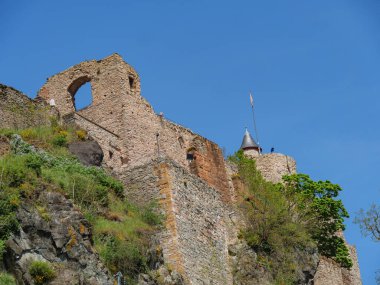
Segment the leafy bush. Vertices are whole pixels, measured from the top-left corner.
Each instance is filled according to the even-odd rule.
[[[33,261],[30,266],[29,268],[29,272],[33,279],[35,284],[38,285],[46,284],[55,278],[56,275],[54,270],[50,264],[46,262],[42,261]]]
[[[20,131],[20,135],[25,139],[27,140],[36,139],[38,135],[37,130],[36,128],[28,128],[30,129],[25,129]]]
[[[2,240],[6,240],[9,236],[12,233],[17,231],[19,227],[19,224],[14,213],[10,213],[10,214],[0,216],[0,239]]]
[[[146,260],[142,248],[138,246],[135,242],[128,241],[124,241],[114,236],[106,236],[102,239],[105,245],[105,249],[103,250],[101,255],[106,265],[114,272],[120,271],[129,276],[136,276],[141,272],[145,271],[146,267]]]
[[[5,184],[6,186],[13,187],[18,187],[25,181],[26,177],[26,171],[24,166],[23,165],[23,160],[21,159],[14,159],[9,161],[5,160],[4,160],[1,166],[2,166],[3,174],[2,178],[3,180],[1,184]]]
[[[16,282],[13,276],[4,272],[1,272],[0,275],[0,284],[3,285],[16,285]]]
[[[66,136],[62,134],[57,134],[59,135],[55,135],[52,140],[52,144],[55,146],[66,146],[68,142],[67,138]]]
[[[239,204],[246,218],[247,227],[241,230],[240,236],[257,252],[260,260],[264,260],[263,266],[269,267],[274,276],[275,283],[284,284],[295,282],[295,268],[301,267],[299,255],[315,252],[317,247],[320,254],[333,258],[343,266],[349,268],[352,264],[348,254],[348,250],[343,241],[335,234],[340,230],[344,230],[343,218],[348,216],[341,201],[334,199],[340,191],[340,187],[327,181],[314,182],[306,175],[299,174],[284,177],[284,184],[275,184],[265,181],[255,166],[255,161],[244,156],[243,152],[240,151],[229,159],[238,165],[238,174],[233,179],[240,179],[243,183],[242,197]]]
[[[304,174],[294,174],[292,175],[287,175],[283,177],[284,185],[281,189],[286,196],[289,202],[294,205],[298,213],[298,222],[305,224],[310,234],[317,244],[319,253],[336,261],[342,266],[346,268],[352,267],[352,262],[349,255],[349,251],[342,238],[337,236],[337,232],[345,230],[344,222],[344,218],[348,218],[349,216],[341,200],[336,199],[342,189],[339,185],[331,183],[330,181],[312,181],[309,176]]]
[[[30,154],[26,159],[25,164],[27,168],[33,169],[38,177],[41,175],[41,170],[43,163],[43,161],[41,157],[35,154]]]
[[[10,234],[17,231],[19,226],[18,222],[16,218],[15,211],[17,209],[18,203],[13,201],[17,198],[16,194],[13,194],[8,191],[1,190],[0,193],[0,240],[6,240]]]

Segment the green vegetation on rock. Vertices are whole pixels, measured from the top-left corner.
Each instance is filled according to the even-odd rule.
[[[0,272],[0,284],[3,285],[16,285],[16,282],[13,276],[9,274],[4,272]]]
[[[42,261],[34,261],[30,264],[29,271],[29,272],[32,277],[35,285],[41,285],[46,284],[55,278],[56,274],[54,270],[50,264],[46,262]]]
[[[294,206],[296,215],[295,215],[297,223],[304,224],[309,234],[317,244],[319,253],[324,256],[331,258],[338,262],[341,266],[348,268],[352,268],[352,262],[349,256],[349,251],[344,241],[338,234],[345,230],[344,219],[349,217],[348,213],[340,199],[336,199],[342,189],[339,185],[331,183],[330,181],[312,181],[309,176],[304,174],[294,174],[283,177],[284,187],[281,187],[281,192],[284,193],[289,203]]]
[[[234,177],[243,181],[242,198],[239,205],[246,218],[246,227],[242,229],[240,235],[257,254],[257,263],[266,268],[272,273],[275,284],[292,284],[297,281],[297,268],[304,266],[305,260],[302,256],[310,256],[314,253],[318,252],[337,261],[344,267],[350,268],[352,264],[348,250],[342,239],[335,234],[344,229],[343,218],[348,216],[341,201],[335,199],[340,191],[340,187],[327,181],[312,181],[307,175],[297,174],[283,177],[284,184],[274,184],[265,180],[255,166],[255,161],[246,157],[240,150],[229,159],[238,166],[238,175]]]
[[[81,210],[92,226],[94,244],[101,258],[113,274],[120,271],[126,276],[130,285],[135,282],[138,274],[147,271],[146,256],[151,236],[162,219],[155,212],[154,205],[147,205],[140,208],[130,203],[124,196],[122,183],[109,175],[101,168],[84,166],[76,158],[71,155],[66,147],[68,143],[78,140],[83,140],[83,136],[78,137],[78,131],[53,124],[52,127],[41,127],[19,131],[5,130],[0,131],[0,134],[6,135],[10,140],[12,152],[0,157],[0,242],[6,240],[11,233],[18,231],[18,223],[15,215],[17,208],[24,199],[33,200],[35,191],[48,191],[59,192],[71,199]],[[50,217],[44,206],[36,203],[35,208],[44,220],[49,221]],[[30,268],[35,272],[44,267],[39,264]],[[63,137],[65,138],[65,144],[61,142]],[[36,273],[36,278],[41,275]]]

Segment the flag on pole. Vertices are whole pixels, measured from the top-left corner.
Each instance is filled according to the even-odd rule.
[[[250,101],[252,108],[253,106],[253,98],[251,92],[250,93]]]

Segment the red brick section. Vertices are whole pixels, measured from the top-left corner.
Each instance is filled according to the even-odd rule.
[[[222,201],[227,203],[231,202],[231,197],[228,182],[226,169],[223,155],[221,149],[214,143],[205,139],[200,138],[196,138],[194,142],[194,159],[190,165],[190,171],[201,178],[221,193]],[[202,145],[202,147],[198,146]]]

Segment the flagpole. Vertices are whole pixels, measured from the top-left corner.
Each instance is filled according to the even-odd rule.
[[[260,143],[259,142],[259,138],[257,130],[255,117],[254,108],[252,93],[250,90],[250,100],[252,111],[254,127],[256,138],[257,143],[259,148],[259,153],[261,153]]]

